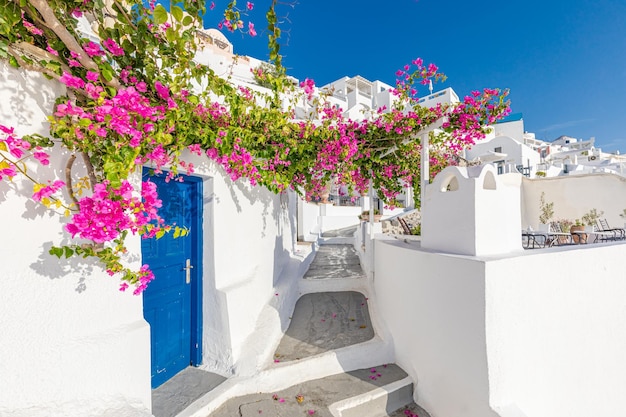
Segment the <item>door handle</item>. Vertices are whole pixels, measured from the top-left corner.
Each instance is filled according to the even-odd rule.
[[[186,284],[190,284],[190,278],[191,280],[190,271],[193,267],[190,262],[191,262],[190,259],[186,259],[186,266],[182,269],[185,270],[186,276]]]

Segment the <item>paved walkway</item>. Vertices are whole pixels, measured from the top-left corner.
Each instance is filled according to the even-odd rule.
[[[363,288],[367,283],[356,253],[350,244],[321,245],[304,278],[310,289],[324,290],[331,286],[335,291],[310,292],[302,295],[296,304],[289,325],[274,354],[274,361],[280,363],[276,376],[289,372],[289,381],[298,381],[301,374],[303,381],[283,390],[243,395],[228,399],[206,417],[296,417],[300,416],[333,417],[341,413],[342,417],[429,417],[428,413],[412,402],[413,384],[407,373],[395,364],[375,364],[371,367],[308,381],[302,367],[315,366],[322,357],[327,362],[329,355],[314,356],[342,348],[338,356],[359,358],[360,366],[364,366],[376,356],[369,341],[376,337],[369,311],[369,301],[363,293],[351,289]],[[153,412],[156,417],[174,417],[193,402],[222,383],[225,378],[189,367],[153,392]],[[227,395],[229,385],[238,386],[234,379],[209,394]],[[271,370],[260,370],[267,373],[263,378],[271,377]],[[350,289],[342,292],[336,288]],[[263,391],[263,383],[257,390]],[[277,384],[284,387],[289,384]]]
[[[363,294],[352,291],[344,292],[329,292],[305,294],[297,301],[289,327],[282,339],[275,353],[275,359],[283,362],[313,356],[320,353],[364,342],[373,338],[374,334],[367,305],[367,299]]]
[[[330,245],[321,245],[315,257],[304,276],[304,279],[329,279],[352,278],[364,278],[364,273],[361,267],[359,258],[352,245],[344,244],[332,244]]]

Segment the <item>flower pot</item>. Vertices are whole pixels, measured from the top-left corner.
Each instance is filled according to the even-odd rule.
[[[579,243],[585,243],[587,240],[587,234],[585,233],[573,233],[576,232],[584,232],[585,230],[585,226],[581,225],[572,225],[570,228],[570,234],[571,232],[573,242],[578,244]]]
[[[369,214],[361,214],[360,217],[361,221],[369,222]],[[374,215],[374,222],[380,222],[382,216],[383,215],[378,214]]]

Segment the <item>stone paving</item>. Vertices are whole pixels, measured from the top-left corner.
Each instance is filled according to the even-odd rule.
[[[275,360],[283,362],[312,356],[324,352],[364,342],[373,338],[374,333],[367,306],[367,299],[363,294],[351,291],[343,292],[329,292],[305,294],[297,301],[289,327],[282,339],[275,353]]]
[[[352,245],[344,244],[332,244],[330,245],[324,245],[320,246],[317,253],[308,270],[304,275],[304,279],[329,279],[352,278],[363,278],[364,274],[360,264],[359,258]]]

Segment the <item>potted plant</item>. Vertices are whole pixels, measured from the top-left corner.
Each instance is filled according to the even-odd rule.
[[[369,216],[370,212],[369,210],[365,210],[358,216],[361,221],[369,221]],[[382,216],[379,210],[378,209],[374,209],[374,220],[375,222],[379,222]]]
[[[540,226],[538,230],[549,231],[548,225],[550,221],[554,214],[554,202],[546,202],[545,197],[545,192],[542,192],[540,198],[540,209],[539,222]]]
[[[583,233],[578,233],[584,231],[585,227],[581,219],[575,219],[575,220],[571,227],[570,228],[570,232],[572,236],[572,239],[574,243],[580,243],[581,241],[586,242],[587,236],[587,235]]]
[[[581,218],[582,221],[585,226],[585,231],[590,232],[590,233],[594,231],[594,227],[599,219],[604,213],[603,211],[598,212],[597,209],[593,208],[583,215]]]

